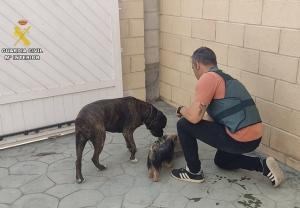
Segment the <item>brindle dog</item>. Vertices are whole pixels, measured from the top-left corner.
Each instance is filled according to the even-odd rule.
[[[160,111],[150,104],[132,97],[126,97],[122,98],[102,100],[91,103],[81,109],[75,121],[76,147],[77,160],[76,161],[76,179],[77,183],[82,183],[84,179],[81,172],[82,152],[88,140],[90,140],[94,147],[94,153],[92,159],[92,161],[99,170],[103,170],[106,168],[99,163],[99,156],[104,146],[106,131],[111,132],[117,132],[122,133],[125,139],[127,148],[128,148],[131,154],[130,159],[132,161],[138,161],[135,159],[136,147],[133,136],[135,129],[143,124],[149,129],[152,135],[156,137],[161,137],[163,134],[163,129],[165,128],[167,120],[166,116]]]

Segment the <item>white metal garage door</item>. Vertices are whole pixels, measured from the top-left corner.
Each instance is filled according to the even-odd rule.
[[[82,106],[95,100],[122,96],[122,79],[120,49],[118,0],[1,0],[0,7],[0,118],[0,135],[12,133],[63,122],[73,120]],[[21,59],[38,59],[36,60],[19,60]],[[1,142],[7,142],[8,138]]]

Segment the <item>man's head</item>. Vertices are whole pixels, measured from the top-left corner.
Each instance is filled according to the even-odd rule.
[[[203,74],[208,71],[209,68],[217,65],[217,61],[215,53],[209,48],[205,47],[201,47],[194,51],[193,55],[192,56],[192,67],[195,75],[198,80],[202,75]]]

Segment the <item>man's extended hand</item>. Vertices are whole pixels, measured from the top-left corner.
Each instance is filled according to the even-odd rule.
[[[180,106],[177,108],[176,115],[177,113],[177,117],[181,118],[182,116],[181,111],[180,113],[181,109],[185,106]]]

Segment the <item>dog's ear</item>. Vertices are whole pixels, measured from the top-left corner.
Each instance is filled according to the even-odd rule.
[[[167,123],[167,118],[166,117],[161,111],[157,110],[157,117],[156,118],[161,122],[162,126],[162,128],[166,128],[165,127]]]

